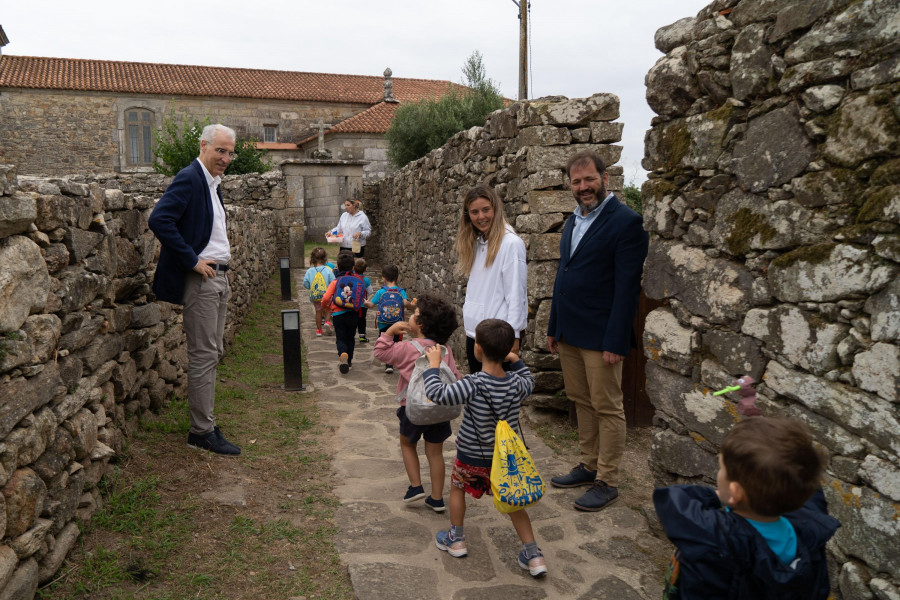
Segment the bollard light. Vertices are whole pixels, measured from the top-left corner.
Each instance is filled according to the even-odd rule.
[[[283,345],[284,379],[284,391],[301,391],[306,389],[302,382],[302,372],[299,310],[295,309],[281,310]]]
[[[281,301],[290,301],[292,297],[290,275],[290,261],[289,257],[280,257],[281,295]]]

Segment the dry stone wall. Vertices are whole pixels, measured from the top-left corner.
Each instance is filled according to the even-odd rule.
[[[823,483],[831,512],[843,522],[832,544],[834,597],[900,599],[900,218],[900,1],[720,0],[656,33],[656,47],[665,54],[646,76],[648,102],[658,115],[646,137],[644,168],[652,172],[643,188],[645,228],[651,232],[651,247],[643,275],[646,294],[670,302],[649,315],[646,322],[647,390],[658,412],[651,461],[660,481],[713,481],[719,442],[738,417],[734,402],[710,395],[744,373],[757,379],[763,414],[792,416],[807,422],[831,458]]]
[[[603,93],[579,100],[554,97],[516,103],[491,114],[483,127],[475,127],[452,137],[444,146],[388,176],[376,186],[366,186],[364,204],[372,221],[383,264],[399,264],[402,284],[415,295],[431,290],[455,301],[461,314],[466,278],[454,274],[454,245],[465,192],[481,181],[494,186],[503,201],[506,219],[524,240],[527,248],[529,321],[523,341],[523,358],[535,374],[536,389],[530,400],[533,405],[567,409],[566,399],[556,394],[563,386],[558,360],[545,350],[550,301],[559,255],[560,231],[565,220],[575,208],[575,200],[566,186],[565,165],[568,157],[580,150],[591,149],[601,154],[610,166],[610,189],[620,196],[623,185],[622,169],[618,164],[623,123],[614,122],[619,116],[619,100],[615,95]],[[460,364],[465,364],[464,333],[459,329],[450,343]]]
[[[172,178],[155,175],[109,175],[50,178],[18,177],[12,165],[0,165],[0,492],[0,598],[32,598],[39,583],[52,578],[80,534],[76,519],[89,520],[101,500],[97,485],[144,410],[160,408],[172,394],[184,394],[187,358],[179,306],[154,301],[150,289],[159,246],[146,224],[150,212]],[[277,265],[278,208],[283,208],[287,198],[279,171],[271,174],[224,177],[223,186],[233,258],[228,272],[233,288],[225,338],[231,339],[249,307]]]

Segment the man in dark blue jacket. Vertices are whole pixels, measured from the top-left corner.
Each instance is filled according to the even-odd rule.
[[[574,503],[577,510],[598,511],[618,499],[619,464],[625,447],[626,427],[621,386],[623,361],[631,346],[633,321],[641,285],[642,266],[648,252],[649,235],[643,230],[641,217],[607,191],[609,176],[603,159],[594,153],[586,151],[572,155],[567,166],[570,187],[577,203],[574,213],[564,225],[560,243],[560,259],[554,287],[548,330],[548,346],[551,352],[559,354],[567,397],[576,404],[581,461],[569,474],[551,478],[551,484],[557,487],[592,486]]]
[[[240,448],[227,440],[216,425],[213,413],[214,403],[216,368],[224,352],[223,341],[227,304],[231,294],[230,285],[226,274],[231,256],[227,235],[225,210],[219,187],[221,177],[235,156],[235,132],[230,128],[218,124],[206,126],[201,135],[199,158],[178,173],[156,205],[149,219],[149,226],[162,245],[153,285],[157,299],[183,305],[183,323],[188,349],[187,391],[191,426],[187,441],[190,446],[229,456],[240,455]]]

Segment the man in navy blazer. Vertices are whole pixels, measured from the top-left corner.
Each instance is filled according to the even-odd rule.
[[[191,426],[188,438],[189,446],[228,456],[240,455],[240,448],[227,440],[216,425],[213,413],[214,403],[216,368],[224,353],[223,340],[227,306],[231,293],[227,272],[231,254],[227,235],[226,216],[219,186],[221,177],[235,156],[235,131],[218,123],[205,127],[201,135],[199,157],[177,174],[154,208],[148,221],[151,229],[162,245],[153,283],[153,290],[158,300],[184,305],[182,316],[188,351],[187,390]]]
[[[625,447],[626,427],[621,386],[623,361],[631,346],[633,321],[640,291],[643,264],[648,252],[649,235],[643,230],[642,217],[607,192],[609,176],[603,159],[594,153],[586,151],[572,155],[567,166],[570,187],[577,203],[574,213],[564,225],[560,243],[560,259],[554,286],[548,330],[548,347],[552,353],[559,353],[567,397],[576,404],[581,461],[569,474],[551,478],[551,484],[557,487],[592,486],[574,503],[577,510],[598,511],[618,499],[619,464]]]

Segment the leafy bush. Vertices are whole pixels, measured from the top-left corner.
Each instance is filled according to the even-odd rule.
[[[266,157],[268,151],[256,148],[257,140],[254,138],[238,139],[235,146],[235,151],[238,155],[231,163],[226,171],[226,174],[264,173],[271,170],[273,167],[272,163]]]
[[[488,114],[504,106],[504,100],[493,81],[487,78],[480,53],[476,50],[467,60],[462,70],[465,78],[464,90],[457,86],[449,86],[446,94],[436,99],[426,99],[416,103],[405,103],[398,107],[386,136],[388,147],[388,158],[394,166],[400,167],[443,145],[455,133],[483,124]]]
[[[177,121],[173,110],[164,115],[162,126],[155,133],[154,163],[153,167],[156,172],[172,177],[189,164],[199,155],[200,137],[205,126],[211,124],[208,116],[201,121],[189,122],[187,116],[184,116],[180,128]]]
[[[174,112],[170,111],[163,119],[162,127],[158,129],[155,135],[155,152],[153,168],[156,172],[172,176],[188,165],[199,155],[200,139],[203,128],[212,123],[208,116],[201,120],[189,121],[185,115],[179,127]],[[236,140],[235,151],[238,156],[233,160],[226,171],[226,174],[241,174],[253,172],[263,173],[272,169],[272,163],[265,159],[266,151],[258,149],[254,138]]]
[[[636,212],[642,215],[642,202],[641,189],[632,183],[624,185],[623,193],[625,197],[625,203]]]

